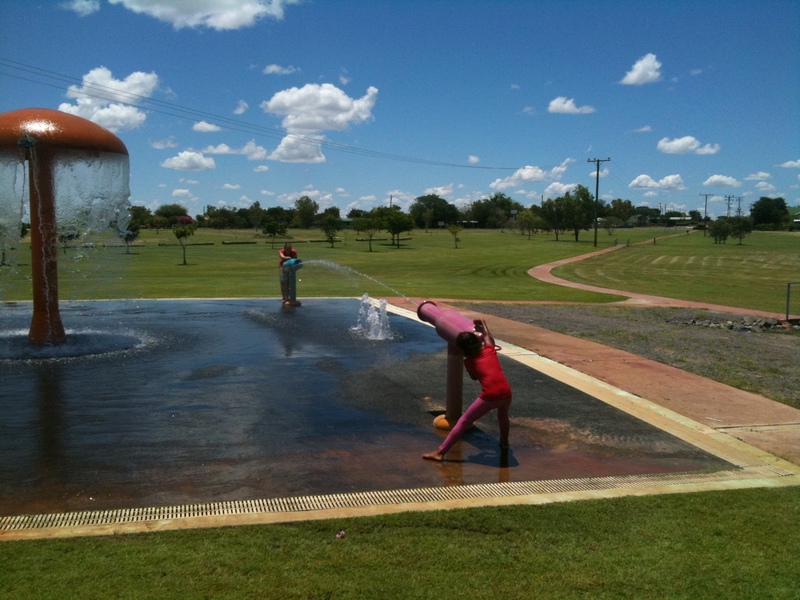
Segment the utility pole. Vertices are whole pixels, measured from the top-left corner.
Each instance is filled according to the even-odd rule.
[[[593,205],[594,207],[593,213],[594,221],[594,247],[597,247],[597,237],[598,233],[597,216],[597,208],[599,200],[599,178],[600,164],[603,162],[610,162],[610,157],[606,159],[587,159],[587,162],[594,162],[596,165],[596,191]]]
[[[737,200],[737,217],[741,217],[741,206],[742,196],[740,196],[736,198]]]
[[[705,201],[704,206],[704,212],[703,225],[704,237],[708,236],[707,235],[707,208],[708,198],[709,196],[713,196],[713,194],[699,194],[699,195],[704,197]]]
[[[729,219],[730,215],[731,205],[734,198],[733,196],[727,195],[729,196],[725,196],[725,199],[727,207],[727,212],[726,214]]]

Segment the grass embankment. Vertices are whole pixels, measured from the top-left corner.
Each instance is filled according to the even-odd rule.
[[[264,526],[172,532],[115,537],[7,543],[0,545],[0,587],[7,598],[273,598],[277,599],[334,598],[348,599],[493,598],[657,598],[796,599],[800,588],[800,487],[775,490],[751,490],[589,501],[564,504],[475,509]]]

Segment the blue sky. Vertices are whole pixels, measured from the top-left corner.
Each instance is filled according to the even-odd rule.
[[[460,206],[501,191],[526,206],[559,196],[579,183],[595,191],[595,158],[612,160],[601,164],[600,197],[629,199],[636,205],[703,211],[707,193],[710,216],[726,214],[725,196],[733,196],[745,212],[760,196],[782,196],[791,205],[800,205],[800,4],[794,1],[686,1],[260,0],[5,0],[0,6],[0,112],[27,107],[59,108],[90,119],[115,131],[131,152],[131,202],[153,208],[177,201],[197,215],[207,206],[291,206],[303,194],[343,212],[393,203],[406,207],[418,196],[433,192]]]

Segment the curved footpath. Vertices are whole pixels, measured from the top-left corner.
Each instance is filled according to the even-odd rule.
[[[478,306],[481,301],[433,299],[441,307],[459,311],[470,319],[488,319],[496,338],[523,348],[625,391],[650,401],[709,428],[709,435],[725,434],[731,436],[768,453],[800,466],[800,410],[771,400],[760,395],[740,390],[661,363],[591,341],[566,335],[535,326],[453,306],[453,302],[467,302]],[[554,276],[550,271],[557,266],[613,251],[622,246],[617,246],[535,267],[527,272],[541,281],[586,290],[629,297],[620,304],[626,305],[699,308],[726,313],[748,315],[783,320],[786,315],[641,294],[574,283]],[[407,299],[387,298],[400,308],[407,308]]]

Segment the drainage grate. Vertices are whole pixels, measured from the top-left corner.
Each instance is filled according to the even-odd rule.
[[[21,531],[42,529],[138,523],[206,517],[267,513],[295,513],[375,506],[422,504],[481,498],[495,498],[610,490],[628,488],[713,483],[788,476],[794,473],[775,466],[763,465],[716,472],[683,473],[660,475],[638,475],[469,485],[434,488],[425,488],[253,500],[201,503],[172,506],[30,515],[0,517],[0,532]]]

